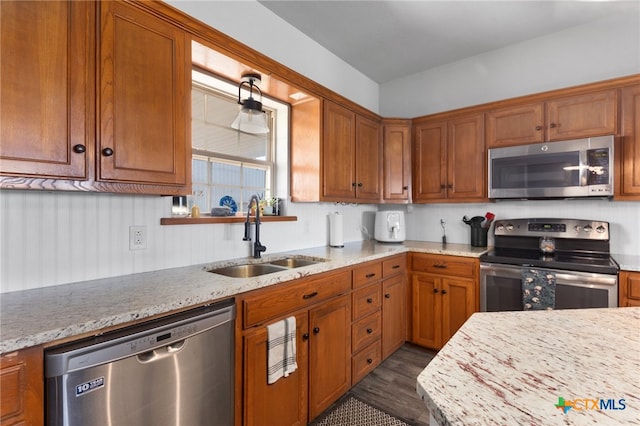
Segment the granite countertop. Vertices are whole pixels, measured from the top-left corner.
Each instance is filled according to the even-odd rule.
[[[630,271],[640,272],[640,255],[635,255],[615,254],[615,253],[610,256],[619,264],[621,270]]]
[[[610,308],[543,311],[475,313],[459,330],[417,378],[417,391],[429,410],[433,420],[441,425],[618,425],[640,425],[640,308]],[[568,406],[572,401],[576,407],[564,410],[556,405]],[[599,405],[604,401],[604,409],[593,409],[594,404]]]
[[[197,265],[22,291],[0,294],[0,354],[40,344],[47,344],[58,340],[95,332],[110,327],[156,315],[203,304],[267,286],[408,251],[474,257],[478,257],[488,249],[462,244],[448,244],[444,247],[439,243],[408,241],[402,244],[389,244],[366,241],[346,244],[344,248],[322,247],[263,255],[263,259],[242,258],[208,264]],[[328,260],[314,265],[251,278],[231,278],[207,272],[208,269],[256,261],[263,262],[291,255],[309,256]]]

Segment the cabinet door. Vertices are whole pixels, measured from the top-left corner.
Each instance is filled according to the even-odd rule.
[[[356,116],[356,172],[355,176],[356,188],[356,198],[360,201],[367,201],[380,202],[381,198],[381,171],[382,167],[381,144],[381,128],[380,124],[372,120],[360,116]]]
[[[446,343],[472,314],[476,311],[475,282],[471,280],[447,277],[442,279],[442,286],[440,296],[442,303],[442,338],[440,347]]]
[[[543,103],[532,104],[510,107],[489,112],[486,117],[486,139],[488,148],[537,143],[544,142],[544,128]]]
[[[180,186],[190,182],[190,147],[188,135],[190,119],[190,99],[191,77],[190,48],[184,32],[170,24],[129,4],[121,2],[101,2],[101,33],[99,59],[99,145],[99,180],[162,184]]]
[[[2,394],[0,409],[0,425],[24,425],[39,426],[44,424],[44,391],[43,352],[42,347],[34,347],[2,355],[0,359],[0,389]]]
[[[92,123],[92,85],[93,65],[90,60],[94,41],[94,3],[88,2],[42,1],[38,2],[12,1],[1,1],[0,6],[0,35],[2,42],[0,53],[0,160],[2,174],[23,176],[69,178],[80,180],[86,179],[93,152]]]
[[[423,274],[412,274],[412,342],[430,348],[440,348],[442,328],[442,316],[440,290],[441,278],[435,275]]]
[[[567,97],[548,101],[546,107],[546,121],[548,140],[552,141],[613,134],[617,133],[617,124],[618,120],[617,111],[617,89],[603,91]]]
[[[309,311],[309,326],[311,334],[309,344],[309,419],[313,419],[320,414],[348,390],[351,384],[351,328],[350,295],[345,295],[316,307]]]
[[[484,147],[484,119],[483,114],[474,114],[468,116],[464,116],[450,120],[448,126],[447,165],[448,169],[447,178],[447,198],[459,200],[481,200],[486,198],[486,155]]]
[[[401,274],[383,281],[382,316],[382,358],[386,358],[406,342],[406,306],[405,275]]]
[[[640,200],[640,85],[636,85],[622,88],[622,137],[618,146],[619,148],[616,153],[616,166],[618,169],[616,191],[616,198],[628,200]]]
[[[409,187],[411,179],[411,170],[410,153],[411,149],[409,125],[384,125],[383,148],[383,200],[386,202],[405,202],[409,201]]]
[[[446,198],[446,189],[447,169],[446,164],[447,128],[446,121],[434,121],[420,124],[414,128],[413,153],[412,159],[413,163],[413,202],[421,202],[444,199]]]
[[[352,111],[329,101],[325,101],[323,121],[323,146],[322,150],[323,178],[323,198],[329,201],[355,200],[355,115]]]
[[[640,273],[625,271],[621,271],[619,275],[619,307],[635,307],[640,306]]]
[[[296,315],[297,339],[297,361],[298,369],[287,377],[280,379],[271,385],[267,384],[267,327],[263,326],[249,333],[244,336],[243,399],[243,424],[248,426],[293,425],[307,425],[307,406],[308,342],[303,336],[308,333],[308,317],[306,311]]]

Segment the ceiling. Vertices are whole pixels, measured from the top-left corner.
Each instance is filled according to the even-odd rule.
[[[636,14],[640,23],[640,1],[515,1],[428,1],[380,0],[374,1],[258,0],[261,4],[374,81],[381,84],[519,42],[557,32],[613,14]]]

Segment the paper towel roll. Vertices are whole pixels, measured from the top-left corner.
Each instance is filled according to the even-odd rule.
[[[333,212],[329,214],[329,242],[330,246],[335,247],[344,247],[343,226],[343,215],[339,212]]]

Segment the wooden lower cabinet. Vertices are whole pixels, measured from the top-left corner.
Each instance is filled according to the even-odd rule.
[[[296,316],[297,338],[296,345],[298,369],[287,377],[281,378],[273,384],[267,384],[267,324],[246,331],[243,338],[243,424],[255,426],[288,425],[303,425],[320,414],[348,390],[351,385],[351,310],[350,295],[346,294],[319,304],[307,310],[302,310],[292,314]],[[287,315],[269,322],[269,324],[291,316]]]
[[[434,349],[440,349],[473,313],[477,311],[479,306],[478,291],[478,260],[454,256],[416,254],[412,255],[412,274],[411,289],[412,321],[411,342]]]
[[[619,275],[619,307],[640,307],[640,272],[621,271]]]
[[[407,298],[406,297],[406,275],[403,270],[403,273],[387,279],[383,280],[382,285],[382,359],[386,359],[389,356],[405,343],[406,339]]]
[[[0,417],[0,426],[19,425],[40,426],[44,424],[44,383],[43,360],[43,350],[40,346],[1,355],[0,360],[0,392],[1,396]]]

